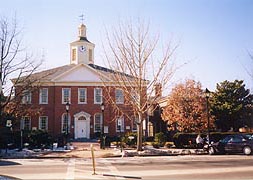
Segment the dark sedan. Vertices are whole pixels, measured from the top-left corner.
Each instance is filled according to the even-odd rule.
[[[208,151],[210,155],[216,154],[235,153],[242,153],[246,155],[248,155],[252,154],[253,148],[253,136],[251,135],[237,134],[235,135],[229,135],[227,136],[223,139],[218,142],[210,144]]]

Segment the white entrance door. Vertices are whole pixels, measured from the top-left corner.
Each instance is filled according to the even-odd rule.
[[[75,139],[80,138],[85,138],[89,139],[90,137],[90,116],[89,114],[84,112],[79,112],[81,113],[78,113],[74,115],[75,119]]]
[[[76,137],[79,138],[87,138],[87,133],[86,132],[87,130],[85,120],[78,120],[77,123],[77,133]]]

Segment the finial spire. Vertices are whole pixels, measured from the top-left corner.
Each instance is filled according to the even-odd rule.
[[[79,16],[82,23],[83,25],[84,21],[84,14],[82,14]]]

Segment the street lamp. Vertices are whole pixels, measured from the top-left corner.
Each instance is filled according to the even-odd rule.
[[[100,106],[102,113],[102,123],[101,124],[102,128],[101,126],[100,140],[100,149],[104,149],[105,147],[104,148],[105,144],[104,129],[104,112],[105,106],[103,102],[102,102]]]
[[[207,117],[207,121],[208,125],[207,123],[208,133],[207,139],[208,141],[208,145],[210,145],[210,125],[209,110],[209,100],[211,93],[206,87],[205,91],[206,103],[206,109]]]
[[[69,114],[70,104],[71,103],[67,102],[65,107],[66,109],[67,122],[66,127],[66,138],[67,144],[68,146],[68,142],[69,128]]]

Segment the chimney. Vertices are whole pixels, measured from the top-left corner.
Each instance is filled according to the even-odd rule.
[[[162,87],[161,83],[157,83],[156,85],[155,83],[155,96],[158,97],[162,97]]]

